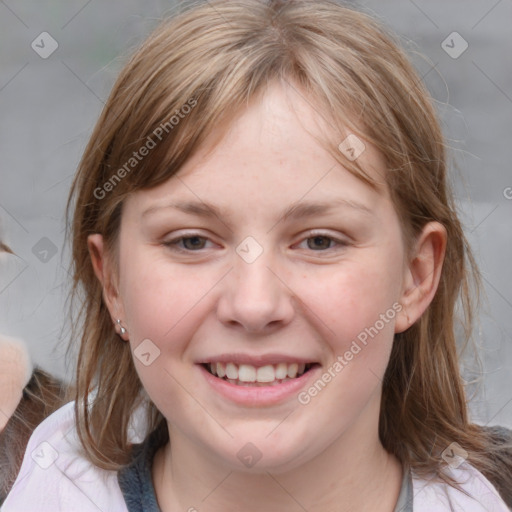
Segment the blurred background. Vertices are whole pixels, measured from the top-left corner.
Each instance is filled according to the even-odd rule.
[[[60,377],[71,380],[73,357],[65,357],[69,335],[66,296],[70,286],[68,250],[64,243],[64,211],[70,184],[85,145],[116,76],[128,56],[159,22],[174,11],[177,2],[158,0],[55,0],[0,0],[0,212],[1,234],[17,255],[3,255],[0,264],[0,333],[25,339],[36,364]],[[481,369],[469,358],[463,372],[467,379],[479,378],[478,386],[471,385],[473,419],[483,424],[499,424],[512,427],[512,84],[512,0],[417,0],[353,1],[353,5],[375,16],[398,34],[437,104],[452,158],[450,176],[465,229],[482,271],[487,300],[482,309],[474,335],[482,363]]]

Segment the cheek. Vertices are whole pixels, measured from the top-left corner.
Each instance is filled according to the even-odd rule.
[[[0,432],[16,409],[22,397],[23,389],[23,384],[19,375],[19,371],[17,372],[7,368],[1,368],[0,364]]]
[[[131,337],[140,340],[149,338],[159,345],[166,340],[180,338],[175,333],[183,329],[184,319],[190,316],[194,316],[200,309],[200,304],[208,292],[215,284],[215,277],[206,272],[199,272],[193,268],[177,268],[164,258],[151,258],[149,254],[134,254],[125,262],[124,275],[126,279],[121,292],[126,319]]]
[[[208,292],[216,282],[212,277],[193,269],[177,269],[161,258],[150,258],[132,253],[122,269],[126,278],[121,289],[124,310],[135,367],[144,388],[156,407],[162,411],[178,411],[185,416],[189,410],[195,413],[194,404],[187,400],[187,393],[183,393],[183,383],[187,376],[181,373],[182,365],[176,364],[185,357],[188,344],[200,324],[200,318],[208,307]],[[149,354],[144,361],[142,354]]]
[[[332,419],[332,437],[358,414],[380,386],[388,363],[394,337],[394,322],[397,314],[399,293],[400,273],[398,267],[392,264],[393,259],[378,259],[375,254],[371,257],[342,262],[337,272],[327,271],[323,274],[307,275],[300,287],[301,298],[310,311],[309,317],[328,345],[329,362],[323,369],[320,383],[316,382],[300,396],[301,404],[311,403],[318,415]]]
[[[315,273],[304,276],[297,286],[299,297],[318,319],[318,324],[323,326],[323,331],[328,338],[333,340],[340,350],[367,328],[371,327],[380,319],[382,314],[388,313],[384,328],[379,321],[378,326],[388,338],[392,338],[395,313],[393,306],[399,298],[400,271],[397,265],[392,263],[392,257],[384,258],[375,254],[369,254],[365,257],[341,262],[337,268],[319,267]]]
[[[191,339],[212,307],[212,291],[223,274],[208,268],[201,269],[191,266],[178,268],[161,257],[153,258],[147,253],[141,256],[134,252],[126,260],[121,270],[126,278],[121,287],[121,293],[134,363],[143,387],[158,409],[162,411],[178,411],[185,416],[188,410],[191,414],[197,414],[197,404],[192,400],[187,399],[188,393],[184,391],[183,384],[190,378],[183,369],[182,361],[189,358],[188,351]],[[145,359],[140,354],[149,354]]]

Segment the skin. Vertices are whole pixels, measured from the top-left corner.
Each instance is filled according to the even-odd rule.
[[[91,258],[113,320],[120,318],[128,333],[122,336],[134,349],[147,337],[160,349],[160,356],[147,367],[134,357],[136,368],[146,391],[167,420],[171,442],[157,453],[152,471],[155,488],[161,510],[226,511],[235,508],[251,511],[393,511],[400,488],[403,470],[396,458],[385,451],[378,438],[378,423],[382,381],[395,333],[405,330],[420,317],[436,293],[446,242],[445,230],[439,223],[428,223],[407,258],[401,227],[384,181],[382,157],[368,144],[358,160],[381,184],[376,191],[341,167],[310,134],[324,137],[329,129],[316,110],[293,89],[274,84],[231,123],[228,133],[209,152],[206,145],[187,162],[177,175],[155,189],[133,193],[126,201],[121,224],[117,267],[105,252],[100,234],[88,237]],[[308,405],[301,405],[295,396],[271,407],[240,406],[217,394],[204,379],[195,362],[206,356],[238,352],[250,354],[285,353],[321,363],[324,371],[346,352],[357,335],[398,302],[403,308]],[[219,208],[219,216],[204,217],[165,207],[143,216],[144,210],[178,201],[206,201]],[[333,209],[296,219],[282,217],[283,210],[301,201],[329,204]],[[250,235],[264,251],[252,264],[243,260],[234,249]],[[245,468],[236,455],[250,441],[263,456],[253,468]],[[363,204],[369,211],[333,204],[340,198]],[[187,235],[207,238],[190,238],[167,247],[165,243]]]
[[[23,389],[26,383],[28,370],[30,364],[25,353],[25,349],[16,343],[12,343],[4,339],[0,339],[0,432],[4,429],[8,421],[15,411],[22,397]]]

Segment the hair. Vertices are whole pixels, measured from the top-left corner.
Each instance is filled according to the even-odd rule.
[[[47,417],[73,398],[74,390],[68,385],[39,368],[33,368],[32,363],[24,345],[17,340],[3,336],[0,341],[8,343],[0,344],[0,350],[15,343],[17,356],[24,371],[24,386],[21,398],[15,410],[5,425],[0,431],[0,505],[4,502],[16,479],[22,464],[27,444],[34,429]],[[0,238],[0,255],[6,253],[15,255],[14,251]]]
[[[0,505],[2,504],[15,481],[22,463],[26,446],[34,428],[45,418],[65,403],[65,397],[66,389],[64,385],[40,369],[32,370],[32,364],[24,346],[17,339],[2,337],[0,347],[0,351],[6,347],[12,348],[13,343],[16,351],[16,357],[24,371],[25,386],[19,403],[14,412],[0,432]],[[0,255],[5,253],[15,255],[14,251],[0,238]]]
[[[0,241],[0,252],[5,252],[10,254],[14,254],[10,247],[5,244],[5,243]]]
[[[235,115],[266,92],[271,82],[285,84],[302,93],[331,125],[332,131],[322,142],[337,161],[371,186],[377,186],[357,161],[349,161],[336,146],[350,132],[375,146],[386,160],[386,182],[402,226],[406,251],[412,250],[415,239],[428,221],[439,221],[447,230],[447,246],[437,293],[425,313],[407,331],[396,334],[383,385],[379,433],[384,448],[417,473],[454,484],[444,472],[443,450],[456,440],[469,454],[469,462],[495,482],[500,490],[512,487],[512,478],[504,476],[494,438],[486,429],[470,423],[464,386],[460,373],[455,328],[458,311],[464,328],[463,341],[470,339],[480,283],[479,274],[459,221],[448,181],[446,147],[433,102],[398,41],[368,15],[326,0],[271,1],[241,0],[230,1],[214,0],[192,4],[159,26],[132,56],[116,81],[87,146],[72,186],[66,209],[75,208],[70,224],[73,265],[72,299],[81,301],[72,339],[81,339],[77,367],[75,407],[78,434],[88,459],[98,467],[114,470],[129,462],[131,445],[127,434],[129,419],[142,398],[142,387],[135,370],[129,345],[120,341],[102,297],[102,285],[95,276],[87,248],[87,235],[102,233],[106,250],[114,265],[124,199],[132,192],[153,188],[171,178],[208,137],[220,137]],[[150,403],[149,430],[166,428],[163,415]],[[133,156],[144,144],[149,149],[144,159]],[[88,396],[93,387],[97,391],[93,401]]]
[[[22,463],[28,441],[34,429],[47,417],[71,399],[71,394],[65,384],[37,367],[32,374],[29,381],[23,390],[22,397],[15,411],[8,421],[3,430],[0,431],[0,504],[4,501],[15,481]]]

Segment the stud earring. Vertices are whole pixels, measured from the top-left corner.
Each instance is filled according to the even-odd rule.
[[[121,325],[121,323],[120,319],[118,319],[116,320],[118,325],[119,325],[120,330],[120,334],[123,335],[128,331]]]

